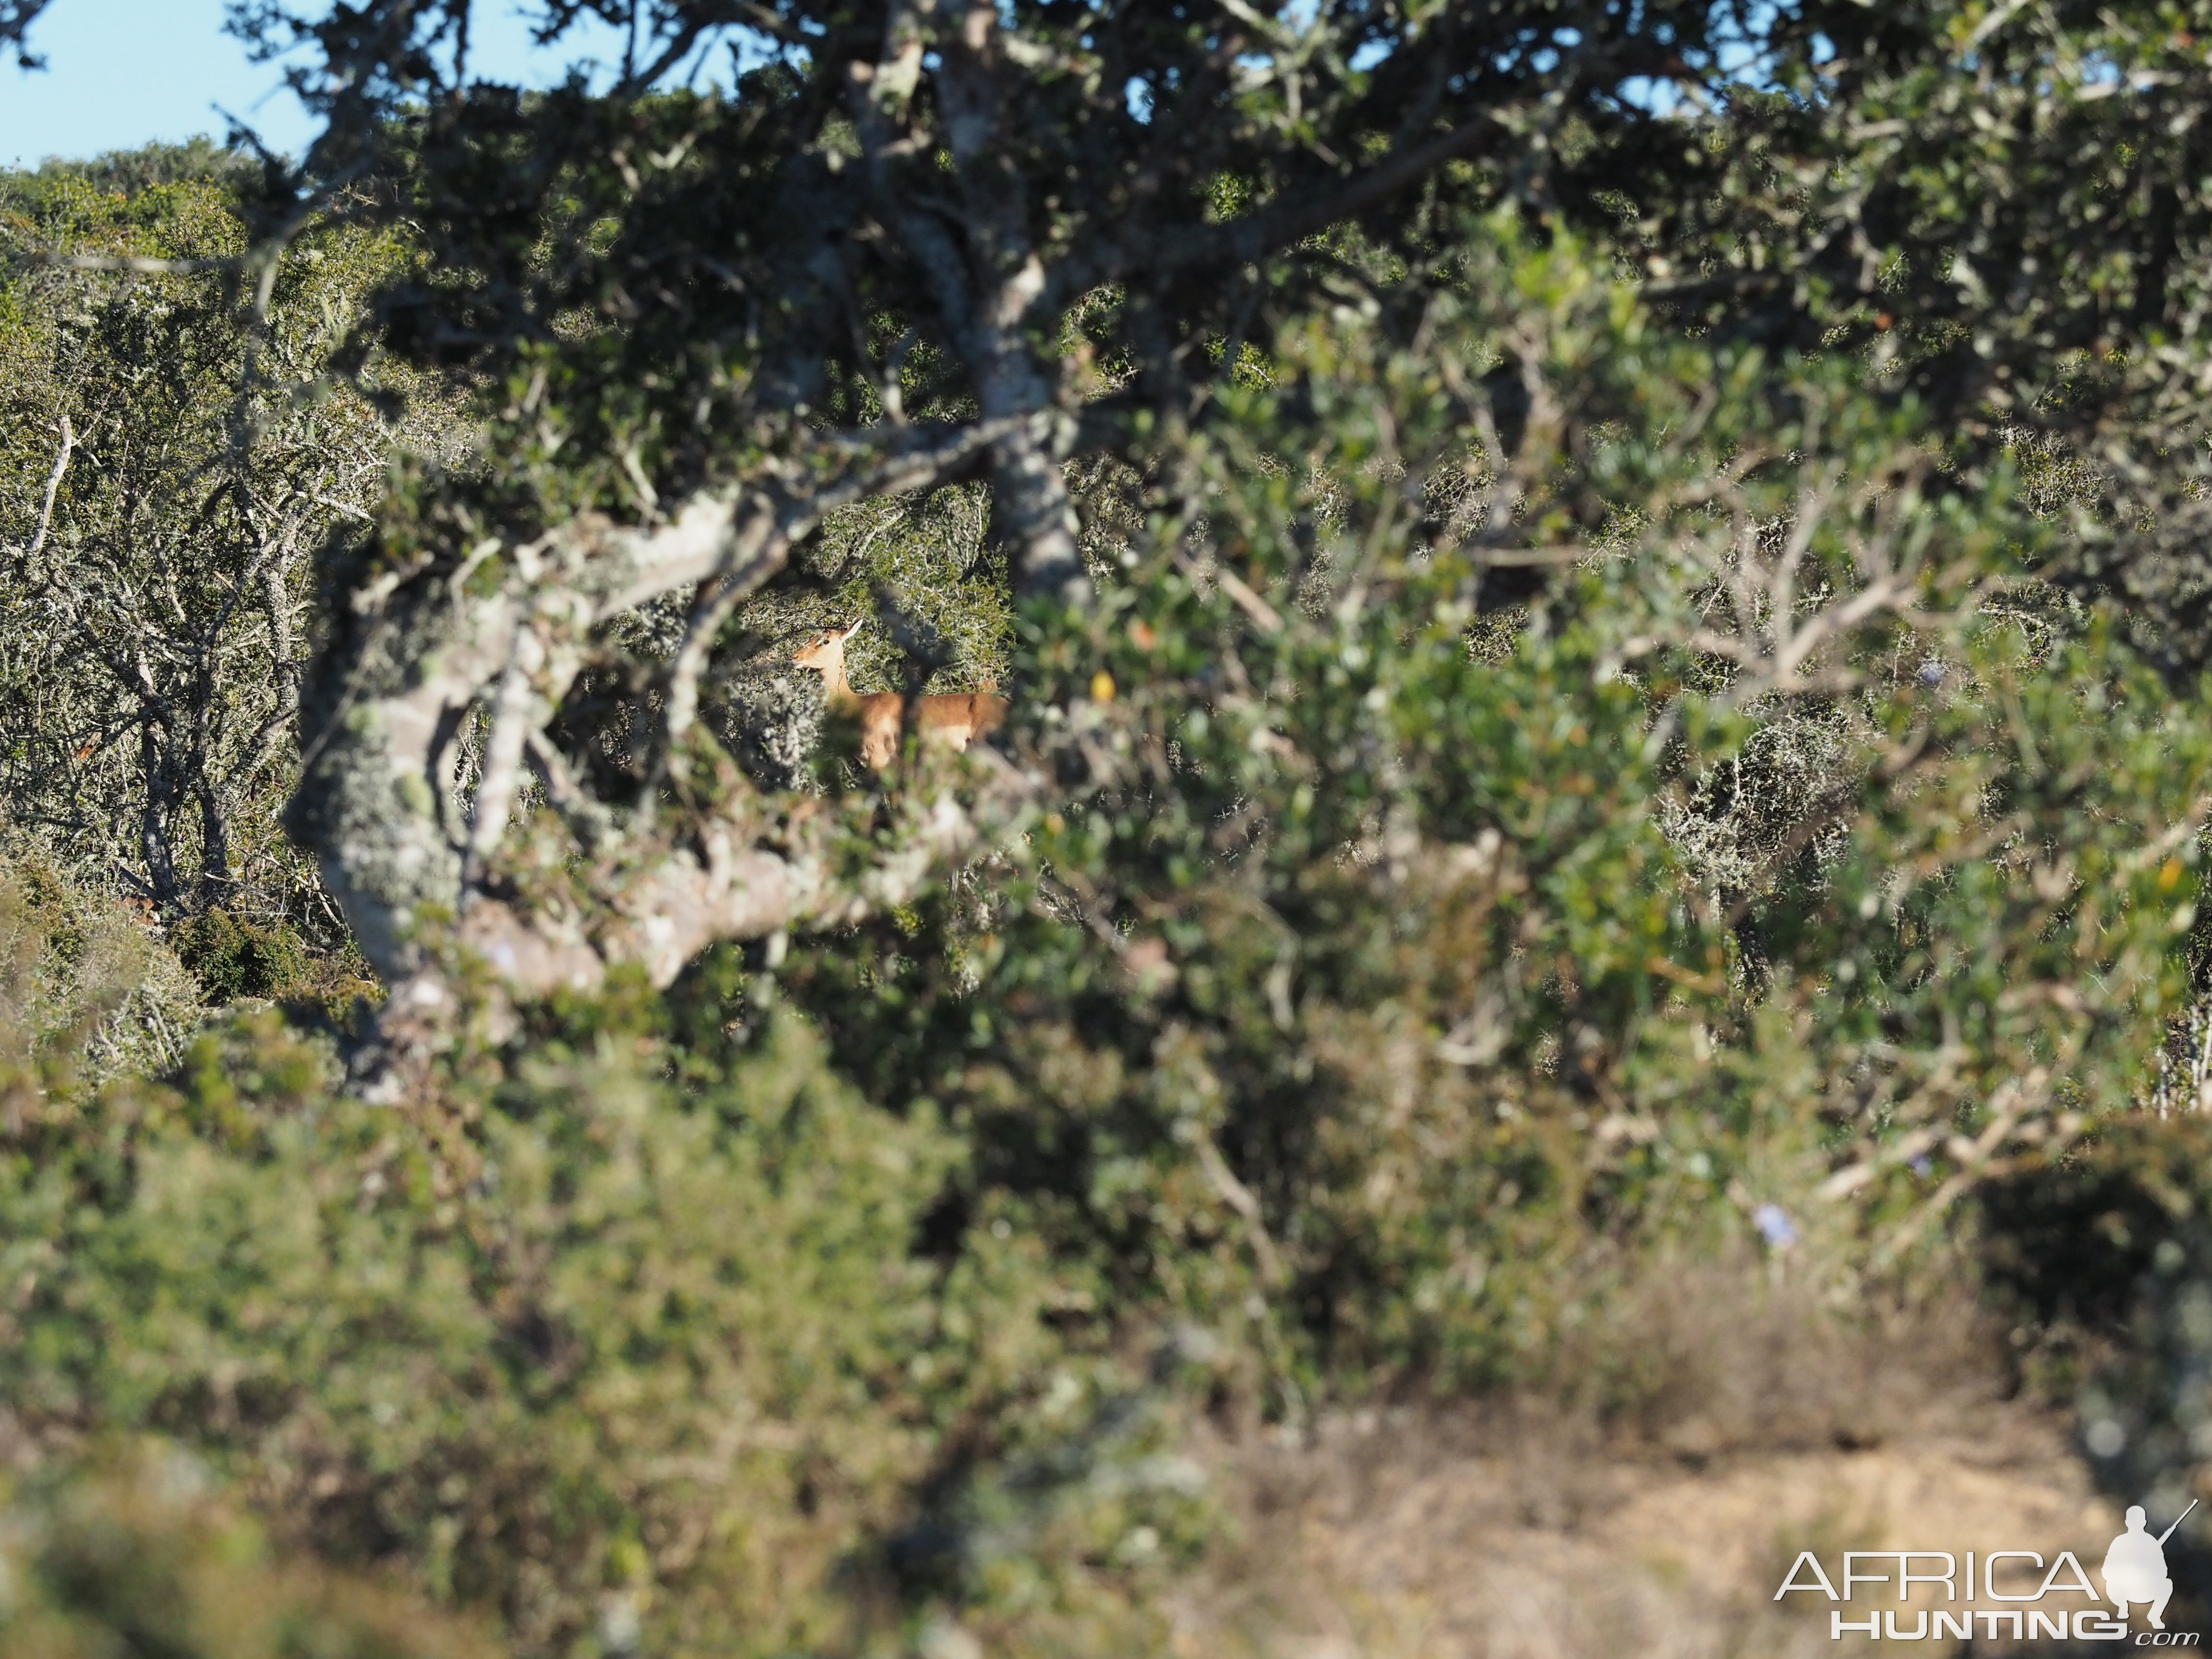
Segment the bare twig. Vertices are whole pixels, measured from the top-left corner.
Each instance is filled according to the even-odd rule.
[[[1180,548],[1172,550],[1170,556],[1176,568],[1200,587],[1210,581],[1222,589],[1265,635],[1272,635],[1280,632],[1284,625],[1280,616],[1270,605],[1230,568],[1218,562],[1211,572],[1203,570]]]
[[[27,551],[27,557],[34,561],[41,554],[49,534],[59,489],[68,470],[76,445],[76,438],[69,416],[64,412],[58,419],[62,442],[46,483],[40,515],[36,531]]]
[[[66,253],[53,250],[40,250],[25,256],[27,263],[46,267],[96,272],[116,272],[145,275],[196,275],[244,269],[253,260],[252,253],[204,258],[174,259],[144,256]]]

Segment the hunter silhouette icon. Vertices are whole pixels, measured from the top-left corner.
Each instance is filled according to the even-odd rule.
[[[2146,1512],[2142,1506],[2131,1506],[2125,1513],[2126,1531],[2112,1540],[2101,1569],[2109,1599],[2116,1605],[2118,1619],[2126,1620],[2130,1602],[2148,1604],[2149,1626],[2158,1632],[2165,1629],[2161,1614],[2173,1591],[2163,1557],[2163,1545],[2197,1504],[2195,1499],[2163,1533],[2153,1538],[2146,1530]]]

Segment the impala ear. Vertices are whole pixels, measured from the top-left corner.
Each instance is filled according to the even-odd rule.
[[[842,636],[843,640],[848,641],[857,634],[865,623],[866,618],[863,617],[854,623]]]

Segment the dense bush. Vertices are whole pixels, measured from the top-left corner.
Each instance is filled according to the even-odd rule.
[[[0,1536],[0,1625],[9,1652],[30,1659],[87,1659],[117,1652],[155,1652],[187,1659],[465,1659],[499,1651],[493,1638],[371,1582],[331,1572],[271,1551],[264,1528],[249,1514],[215,1496],[209,1471],[186,1451],[153,1440],[110,1449],[72,1478],[58,1480],[51,1470],[14,1485]]]
[[[1025,613],[1013,669],[1037,695],[1009,743],[1067,791],[1018,838],[921,905],[771,954],[722,946],[661,996],[633,980],[488,1023],[399,1106],[349,1098],[330,1050],[262,1011],[206,1030],[163,1086],[125,1084],[42,1117],[8,1163],[3,1391],[35,1440],[156,1431],[188,1439],[296,1546],[498,1618],[518,1650],[841,1651],[937,1622],[1011,1650],[1115,1651],[1157,1641],[1155,1589],[1206,1528],[1177,1425],[1194,1409],[1298,1424],[1331,1401],[1516,1383],[1565,1389],[1632,1416],[1658,1375],[1610,1304],[1668,1250],[1790,1249],[1845,1276],[1902,1260],[1967,1184],[2130,1104],[2181,1000],[2209,733],[2094,607],[2038,596],[2039,524],[2001,472],[1978,485],[1935,469],[1912,413],[1867,404],[1850,369],[1683,343],[1638,313],[1576,248],[1469,226],[1454,306],[1431,305],[1419,353],[1379,320],[1297,331],[1139,493],[1130,568],[1091,617]],[[1729,605],[1747,531],[1802,526],[1799,676],[1729,652],[1774,618]],[[1441,362],[1494,362],[1507,339],[1560,415],[1503,450],[1471,434]],[[1525,518],[1600,526],[1556,584],[1503,608],[1486,596],[1499,500]],[[237,923],[210,911],[184,940],[211,988],[266,993],[290,969]],[[1906,600],[1823,621],[1899,571]],[[825,776],[836,810],[864,809],[878,785]],[[1703,404],[1696,443],[1667,436]]]
[[[1127,1624],[1125,1584],[1158,1541],[1188,1530],[1188,1478],[1162,1453],[1160,1404],[1093,1322],[1061,1331],[1051,1310],[1085,1296],[1022,1234],[981,1224],[934,1255],[914,1248],[964,1148],[928,1114],[888,1117],[831,1075],[813,1038],[781,1024],[719,1083],[679,1099],[652,1076],[641,1036],[605,1024],[577,1051],[547,1046],[483,1090],[453,1097],[465,1121],[447,1130],[334,1097],[326,1059],[261,1014],[199,1037],[175,1090],[127,1090],[6,1170],[4,1395],[34,1442],[94,1431],[185,1435],[295,1542],[361,1566],[398,1561],[422,1594],[497,1611],[518,1650],[771,1654],[854,1644],[915,1595],[972,1593],[975,1577],[1061,1570],[997,1594],[1033,1644],[1066,1620]]]
[[[1757,9],[1774,62],[1756,88],[1712,54],[1726,8],[1630,9],[1622,49],[1663,46],[1725,106],[1662,118],[1624,94],[1645,71],[1522,38],[1514,8],[1391,9],[1314,14],[1337,54],[1249,39],[1233,97],[1200,22],[1139,31],[1157,104],[1073,94],[1062,66],[1127,45],[1123,25],[983,10],[1025,44],[975,70],[1049,118],[994,147],[934,129],[969,45],[836,27],[888,102],[827,116],[811,44],[749,76],[737,97],[447,87],[443,10],[370,2],[313,84],[356,193],[196,153],[9,179],[0,331],[0,690],[20,862],[0,892],[0,1397],[27,1466],[8,1641],[375,1652],[493,1640],[520,1654],[1125,1653],[1164,1644],[1164,1593],[1218,1522],[1184,1453],[1196,1415],[1296,1437],[1333,1407],[1529,1389],[1633,1422],[1696,1370],[1640,1337],[1634,1288],[1709,1256],[1717,1297],[1764,1273],[1848,1325],[1980,1243],[2035,1386],[2087,1401],[2087,1445],[2109,1478],[2165,1492],[2203,1464],[2208,1318],[2197,1129],[2143,1111],[2205,1059],[2201,861],[2212,787],[2198,562],[2201,207],[2185,176],[2203,76],[2162,19],[1965,6]],[[913,692],[998,682],[1013,702],[996,748],[863,773],[787,647],[866,615],[859,677]],[[1415,63],[1456,52],[1472,123],[1558,161],[1545,178],[1371,126]],[[1385,151],[1428,158],[1331,225],[1297,214]],[[128,1449],[155,1436],[222,1497],[148,1499]],[[124,273],[32,257],[52,240],[221,266]],[[1035,283],[985,182],[1008,177],[1048,226]],[[355,1019],[337,904],[397,994]],[[973,236],[939,250],[901,214],[933,177]],[[1125,187],[1117,161],[1179,144],[1161,194]],[[1083,239],[1206,254],[1084,266]],[[267,1616],[228,1634],[210,1621],[233,1595]],[[290,246],[249,234],[310,198]],[[678,3],[639,27],[721,26]]]
[[[954,1620],[1012,1651],[1145,1644],[1156,1576],[1204,1534],[1176,1424],[1191,1409],[1298,1422],[1332,1400],[1513,1383],[1565,1389],[1632,1414],[1656,1375],[1609,1304],[1666,1251],[1808,1247],[1808,1269],[1863,1273],[1909,1250],[1962,1187],[2130,1105],[2180,1000],[2208,734],[2093,610],[2041,605],[2037,627],[1957,596],[2033,593],[2038,526],[1999,479],[1972,493],[1910,466],[1923,440],[1907,416],[1860,410],[1847,374],[1682,345],[1621,306],[1577,252],[1471,231],[1465,310],[1430,323],[1443,351],[1479,363],[1509,325],[1565,415],[1498,467],[1470,455],[1445,389],[1380,327],[1286,337],[1273,368],[1156,488],[1136,567],[1091,619],[1026,618],[1016,666],[1041,697],[1013,749],[1080,757],[1066,801],[933,900],[770,959],[725,946],[678,982],[522,1009],[512,1035],[441,1064],[428,1092],[398,1108],[346,1098],[327,1054],[261,1012],[199,1036],[168,1088],[118,1088],[10,1166],[5,1393],[35,1434],[155,1430],[188,1437],[295,1538],[340,1563],[400,1565],[422,1592],[496,1610],[520,1650],[757,1651],[861,1646],[914,1616]],[[1802,580],[1847,596],[1877,535],[1919,547],[1917,614],[1872,613],[1806,657],[1813,686],[1776,686],[1674,632],[1703,550],[1784,515],[1819,476],[1889,479],[1810,527]],[[1510,483],[1528,513],[1638,501],[1545,599],[1499,618],[1477,610],[1486,544],[1453,528]],[[1821,775],[1753,803],[1725,786],[1759,757]],[[1757,431],[1777,459],[1730,473],[1733,520],[1705,488]],[[1717,384],[1698,447],[1646,440]],[[1814,1194],[1838,1170],[1867,1207],[1838,1210]]]
[[[1571,252],[1521,252],[1475,241],[1463,313],[1428,314],[1429,349],[1480,363],[1508,327],[1568,418],[1515,461],[1520,512],[1565,511],[1585,489],[1620,514],[1563,585],[1518,621],[1480,612],[1484,547],[1450,523],[1497,489],[1425,362],[1344,322],[1285,344],[1274,387],[1246,394],[1160,491],[1139,570],[1082,627],[1032,624],[1024,666],[1055,694],[1033,744],[1077,730],[1085,788],[1038,823],[999,877],[871,933],[801,946],[783,979],[879,1099],[927,1098],[980,1126],[982,1164],[1124,1275],[1121,1293],[1229,1308],[1259,1285],[1304,1386],[1527,1376],[1581,1296],[1604,1294],[1606,1251],[1680,1228],[1711,1238],[1774,1205],[1805,1226],[1816,1184],[1859,1191],[1881,1255],[1897,1253],[1981,1172],[2135,1101],[2185,981],[2209,731],[2094,611],[2037,597],[2038,526],[2000,477],[1976,494],[1930,472],[1808,526],[1802,590],[1843,604],[1879,535],[1921,541],[1915,616],[1839,629],[1808,660],[1809,689],[1761,684],[1765,663],[1635,644],[1688,637],[1680,607],[1717,617],[1731,538],[1788,522],[1820,477],[1906,479],[1925,453],[1909,416],[1867,410],[1835,369],[1686,349],[1624,311]],[[1771,463],[1735,471],[1725,514],[1707,487],[1756,439]],[[1704,399],[1698,446],[1652,441]]]
[[[458,425],[436,382],[374,356],[343,383],[331,375],[364,294],[407,259],[403,238],[319,231],[294,249],[262,296],[227,267],[252,245],[254,168],[237,155],[200,144],[0,175],[0,775],[11,831],[84,882],[130,893],[171,925],[218,908],[335,951],[342,932],[310,862],[284,839],[277,821],[297,770],[299,683],[315,631],[316,558],[325,542],[366,516],[396,443],[434,453],[453,448]],[[33,261],[57,246],[90,261],[146,261],[153,270],[74,269]]]
[[[0,1099],[12,1134],[44,1118],[50,1101],[78,1099],[111,1078],[167,1069],[180,1055],[201,1013],[199,988],[139,914],[34,858],[0,859]]]

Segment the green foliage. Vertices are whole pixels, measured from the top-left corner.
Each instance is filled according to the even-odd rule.
[[[71,1108],[110,1078],[164,1068],[179,1055],[201,1014],[198,988],[168,950],[151,933],[146,919],[103,894],[84,889],[41,860],[0,858],[0,1110],[11,1136],[33,1132],[58,1114],[64,1124]]]
[[[173,934],[178,958],[197,980],[205,1002],[220,1006],[250,999],[276,1000],[306,1018],[320,1018],[343,1025],[353,1018],[358,1003],[380,1001],[381,994],[357,954],[346,948],[322,951],[282,920],[262,923],[237,917],[224,909],[210,909],[186,921]]]
[[[2048,533],[2005,470],[1946,469],[1917,410],[1871,398],[1852,368],[1683,339],[1643,313],[1567,238],[1539,250],[1496,221],[1468,227],[1410,338],[1387,312],[1284,330],[1205,428],[1167,431],[1113,501],[1131,566],[1092,613],[1018,611],[1011,671],[1030,690],[1012,745],[1063,787],[1018,842],[921,904],[771,958],[726,948],[660,1002],[637,980],[560,1008],[527,1009],[504,1052],[459,1054],[433,1097],[377,1108],[343,1097],[328,1053],[258,1012],[200,1036],[167,1087],[118,1091],[8,1166],[3,1390],[37,1436],[77,1425],[183,1435],[323,1559],[398,1563],[424,1594],[496,1613],[518,1650],[854,1651],[950,1620],[1006,1650],[1117,1651],[1157,1640],[1155,1593],[1205,1537],[1194,1471],[1174,1455],[1181,1413],[1197,1401],[1289,1419],[1363,1394],[1542,1384],[1631,1413],[1653,1384],[1614,1304],[1667,1252],[1744,1249],[1765,1206],[1849,1268],[1893,1256],[1990,1170],[2127,1109],[2182,999],[2212,735],[2100,606],[2055,595],[2038,575]],[[211,991],[246,995],[295,982],[285,937],[210,909],[180,939]]]
[[[1075,792],[992,872],[931,913],[805,950],[785,981],[879,1098],[927,1098],[978,1133],[970,1204],[1016,1206],[1133,1301],[1240,1332],[1287,1412],[1311,1391],[1542,1376],[1636,1255],[1671,1236],[1712,1241],[1773,1203],[1812,1228],[1821,1183],[1869,1200],[1862,1260],[1900,1251],[1987,1168],[2140,1098],[2166,1020],[2183,1005],[2212,731],[2096,614],[2038,600],[2038,528],[2001,472],[1979,486],[1930,468],[1924,428],[1865,397],[1848,369],[1683,343],[1640,315],[1569,246],[1539,254],[1488,232],[1469,237],[1463,286],[1427,305],[1418,352],[1342,317],[1279,341],[1267,387],[1224,394],[1224,419],[1174,441],[1180,471],[1156,489],[1135,573],[1084,622],[1040,613],[1024,624],[1021,672],[1041,692],[1025,742],[1081,761]],[[1504,453],[1469,422],[1452,366],[1507,362],[1557,413]],[[1481,612],[1492,552],[1525,546],[1533,524],[1576,564],[1498,642]],[[1745,551],[1796,541],[1791,600]],[[1802,781],[1753,793],[1758,770]]]
[[[334,1097],[313,1051],[266,1022],[204,1037],[174,1091],[143,1091],[106,1122],[130,1145],[120,1170],[88,1134],[68,1158],[8,1158],[0,1235],[10,1285],[0,1388],[33,1435],[88,1422],[180,1432],[325,1558],[365,1564],[397,1556],[427,1594],[498,1611],[517,1650],[768,1654],[857,1645],[875,1617],[848,1587],[917,1576],[957,1600],[993,1559],[987,1539],[970,1567],[962,1505],[981,1503],[998,1533],[1060,1529],[1058,1581],[1064,1617],[1109,1617],[1139,1567],[1114,1552],[1135,1527],[1171,1531],[1188,1482],[1149,1472],[1144,1395],[1101,1342],[1059,1337],[1042,1316],[1071,1293],[1029,1237],[981,1229],[934,1256],[913,1248],[963,1148],[928,1113],[896,1120],[864,1103],[826,1071],[817,1043],[784,1024],[720,1084],[684,1102],[652,1080],[632,1038],[542,1048],[489,1095],[471,1098],[465,1139],[428,1142],[404,1117]],[[1012,1456],[1037,1471],[994,1499],[964,1498],[978,1462]],[[936,1486],[946,1521],[920,1526],[915,1496]]]
[[[92,1659],[115,1652],[157,1653],[176,1659],[472,1659],[499,1651],[483,1632],[438,1614],[366,1578],[347,1577],[271,1551],[264,1528],[234,1502],[217,1498],[204,1466],[175,1446],[148,1441],[111,1454],[67,1480],[46,1476],[16,1483],[0,1534],[0,1642],[21,1659]]]
[[[2200,1237],[2202,1134],[2140,1111],[2203,978],[2203,8],[1753,8],[1735,20],[1762,38],[1765,85],[1718,63],[1729,8],[1324,8],[1292,40],[1286,15],[993,14],[1020,49],[972,70],[1001,93],[997,142],[957,126],[961,46],[916,44],[903,88],[882,16],[786,8],[800,40],[728,99],[577,85],[539,99],[441,82],[460,7],[386,7],[316,37],[339,70],[327,165],[382,170],[354,221],[410,216],[427,258],[363,230],[319,230],[283,270],[273,337],[299,396],[264,400],[283,467],[384,452],[363,405],[309,392],[331,363],[367,362],[355,319],[373,292],[417,380],[463,360],[480,378],[483,462],[410,458],[390,475],[376,535],[331,571],[432,595],[422,614],[453,618],[513,587],[536,537],[598,514],[651,528],[691,490],[765,491],[805,526],[792,562],[732,617],[702,706],[717,738],[774,789],[838,787],[862,859],[871,829],[917,799],[950,811],[995,762],[921,756],[880,780],[809,764],[820,720],[781,649],[806,630],[872,616],[854,661],[870,687],[1004,678],[1024,783],[1018,832],[921,901],[816,937],[723,945],[663,998],[619,969],[595,995],[471,1008],[480,1040],[371,1107],[348,1095],[328,1046],[243,1011],[196,1037],[162,1085],[69,1085],[65,1058],[137,973],[56,924],[26,924],[0,1174],[0,1397],[48,1447],[89,1430],[185,1439],[316,1555],[489,1610],[518,1651],[1121,1651],[1158,1646],[1158,1596],[1207,1526],[1190,1467],[1174,1454],[1198,1404],[1297,1431],[1318,1408],[1505,1384],[1558,1392],[1631,1419],[1663,1369],[1616,1315],[1656,1263],[1763,1252],[1849,1311],[1899,1272],[1975,1194],[1996,1285],[2045,1388],[2078,1390],[2115,1480],[2173,1485],[2202,1463],[2210,1247]],[[41,423],[80,385],[155,457],[121,496],[106,472],[66,475],[71,550],[115,545],[133,501],[190,501],[260,534],[248,507],[205,491],[237,434],[198,409],[257,340],[216,279],[13,276],[0,298],[5,534],[28,548],[53,448]],[[727,773],[686,799],[653,739],[688,610],[667,597],[576,645],[582,678],[533,714],[587,784],[702,855],[777,848],[816,801],[754,799]],[[65,708],[41,620],[53,580],[18,580],[0,620],[21,811],[85,867],[113,855],[127,793],[113,709]],[[240,198],[180,162],[14,180],[9,234],[235,253]],[[299,995],[304,875],[282,901],[232,904],[226,867],[189,822],[173,836],[203,867],[177,939],[211,995]],[[798,510],[854,461],[986,410],[1033,416],[926,489]],[[406,786],[453,853],[484,720],[472,682]],[[380,632],[381,599],[335,609],[332,710],[369,674],[434,678]],[[1089,608],[1011,596],[1079,501]],[[228,743],[286,706],[289,660],[209,692],[207,729]],[[843,82],[862,64],[910,133],[878,141]],[[1663,71],[1705,80],[1711,108],[1613,95]],[[189,566],[183,587],[221,617],[243,565]],[[534,820],[538,869],[614,880]],[[268,866],[292,870],[258,793],[240,815]],[[1429,158],[1352,208],[1364,159]],[[632,20],[707,29],[694,5]]]
[[[1011,5],[991,22],[1016,45],[972,71],[992,92],[960,120],[963,39],[935,15],[799,3],[740,25],[718,3],[607,1],[590,9],[635,33],[635,54],[605,95],[577,85],[533,97],[475,80],[451,48],[471,8],[374,1],[334,28],[317,6],[273,2],[243,12],[240,30],[273,50],[305,46],[299,83],[332,118],[312,166],[392,177],[395,194],[357,204],[413,217],[434,257],[385,296],[400,341],[426,357],[474,360],[502,394],[495,445],[514,463],[452,507],[492,520],[631,508],[792,440],[802,422],[864,434],[893,404],[914,421],[939,421],[998,399],[983,384],[1011,366],[978,348],[980,312],[1030,256],[1021,320],[1049,336],[1073,313],[1074,348],[1149,405],[1186,386],[1210,335],[1246,331],[1256,307],[1297,308],[1324,291],[1336,249],[1319,232],[1356,216],[1419,237],[1425,181],[1449,200],[1493,204],[1523,147],[1512,124],[1529,122],[1552,141],[1561,100],[1607,141],[1579,146],[1566,193],[1605,185],[1630,194],[1680,168],[1679,146],[1650,144],[1651,114],[1620,88],[1658,68],[1718,87],[1748,7],[1672,0],[1605,16],[1607,52],[1565,60],[1552,38],[1576,28],[1548,4],[1327,9],[1302,22],[1279,9],[1180,15],[1110,4],[1077,18],[1048,6]],[[655,83],[677,63],[757,27],[756,64],[726,98]],[[913,133],[890,152],[847,94],[848,65],[897,48],[913,31],[917,61],[877,70],[881,117]],[[1364,165],[1450,135],[1395,191],[1367,190]],[[1765,25],[1778,55],[1794,64],[1816,51],[1817,25],[1793,16]],[[933,241],[911,215],[920,204],[969,228],[964,247]],[[549,43],[567,38],[586,9],[555,0],[538,8]]]
[[[195,974],[213,1003],[226,1004],[247,997],[270,998],[289,993],[306,977],[308,955],[297,938],[279,927],[264,927],[239,921],[222,910],[210,910],[191,919],[178,933],[179,959]]]
[[[337,943],[317,875],[276,824],[296,765],[299,673],[308,647],[318,546],[366,512],[396,439],[435,447],[442,407],[434,385],[371,360],[350,386],[331,379],[365,292],[405,261],[398,239],[317,229],[299,239],[274,275],[264,310],[227,265],[248,250],[251,167],[201,144],[0,175],[0,763],[9,826],[84,878],[124,886],[174,922],[211,907],[308,932],[325,950]],[[77,258],[173,260],[215,267],[199,274],[72,270],[29,260],[59,248]],[[406,392],[417,401],[409,423],[386,426],[369,399]]]

